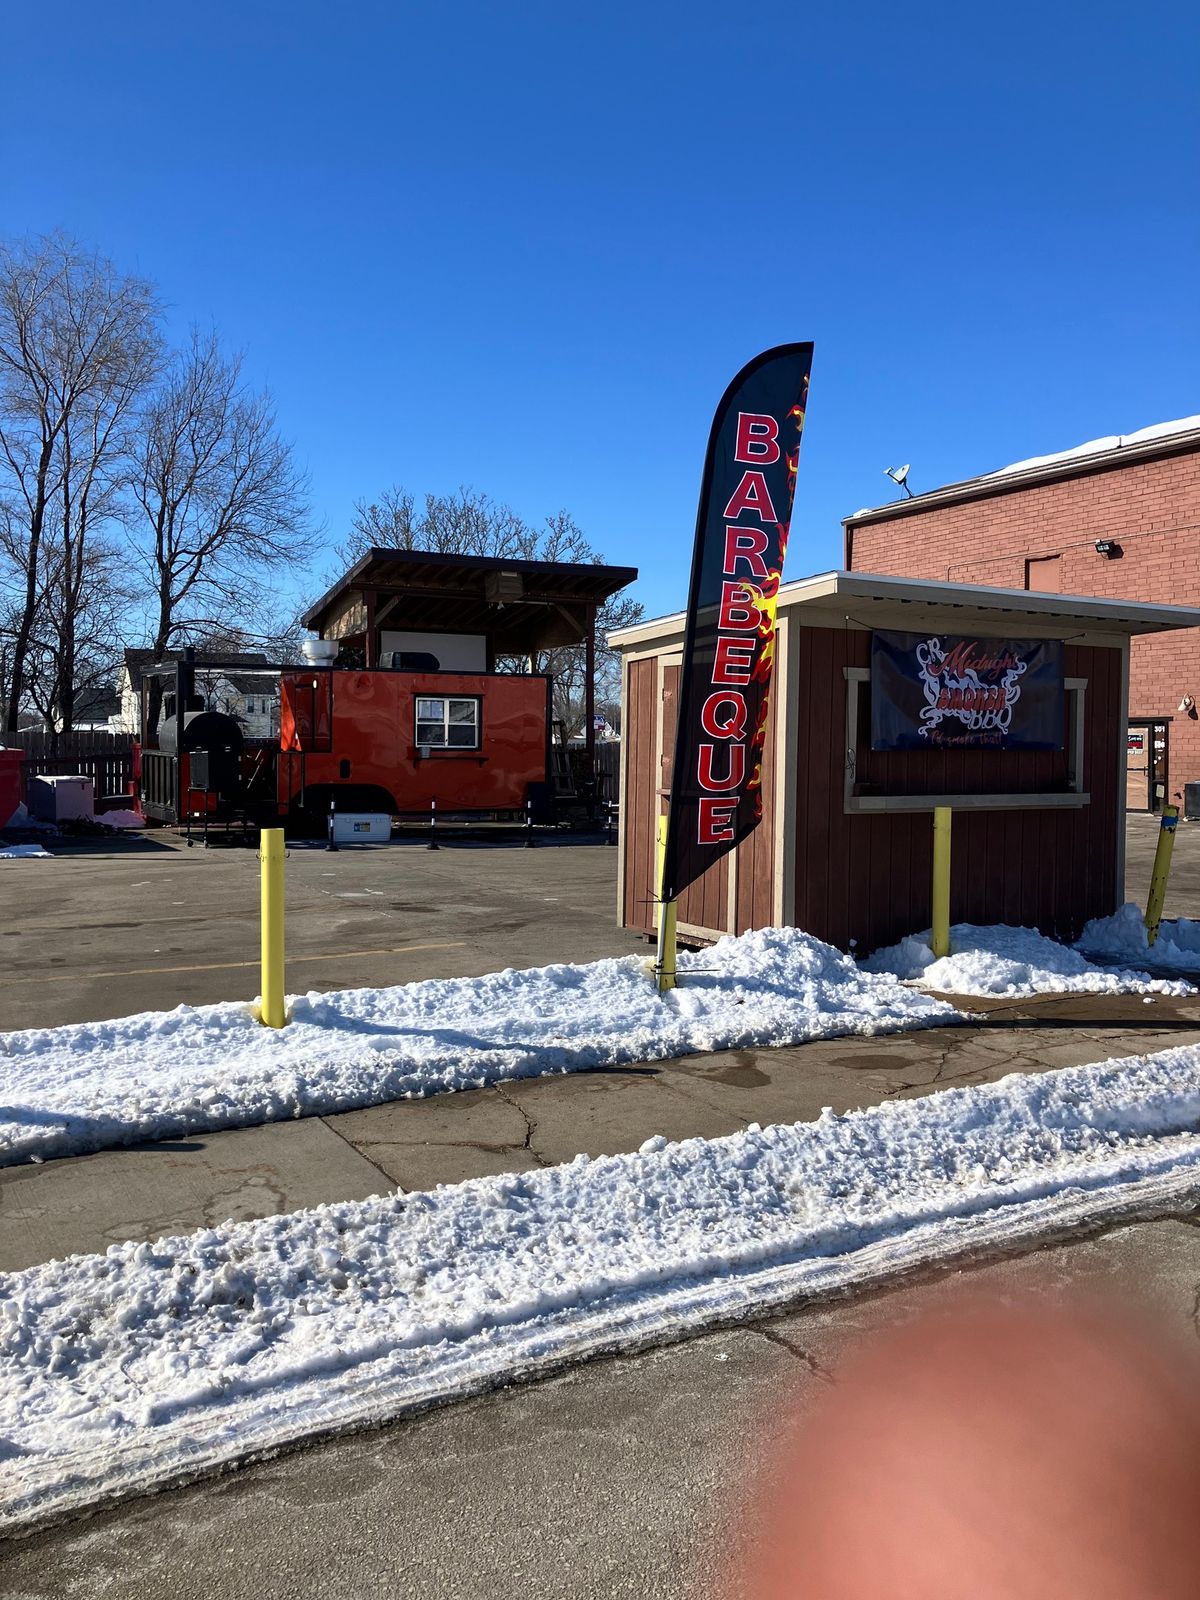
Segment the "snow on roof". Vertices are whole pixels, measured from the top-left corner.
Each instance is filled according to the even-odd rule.
[[[1144,443],[1181,433],[1200,431],[1200,414],[1185,418],[1150,425],[1127,435],[1102,437],[1062,451],[1021,460],[982,476],[991,478],[1018,473],[1061,462],[1084,458]]]
[[[987,485],[997,479],[1033,473],[1079,461],[1152,444],[1159,440],[1200,432],[1200,414],[1154,424],[1125,435],[1111,435],[1089,441],[1066,450],[1020,460],[988,473],[938,486],[912,496],[872,507],[862,507],[844,520],[849,523],[861,517],[883,513],[894,514],[919,501],[926,502],[938,496],[939,500],[979,494],[979,485]]]

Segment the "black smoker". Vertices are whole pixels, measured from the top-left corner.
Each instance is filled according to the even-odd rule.
[[[215,794],[219,805],[240,799],[242,787],[242,756],[244,741],[241,727],[233,717],[203,708],[203,701],[196,696],[194,651],[188,648],[177,662],[147,671],[145,677],[174,678],[174,713],[161,716],[153,733],[147,725],[148,695],[143,684],[142,739],[142,799],[144,814],[155,820],[181,824],[193,811],[190,797],[200,792],[206,796],[203,812],[207,823],[210,814],[207,797]],[[149,747],[154,732],[158,748]]]
[[[228,800],[238,796],[242,784],[241,761],[244,741],[242,731],[236,719],[221,712],[205,710],[195,710],[159,725],[159,751],[177,757],[183,751],[189,756],[187,791],[201,791]],[[185,810],[189,809],[186,792],[182,797]]]

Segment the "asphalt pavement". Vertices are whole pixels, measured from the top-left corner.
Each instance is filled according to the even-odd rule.
[[[646,948],[616,924],[616,850],[595,839],[551,836],[530,850],[518,844],[450,843],[430,852],[422,841],[327,851],[319,845],[291,844],[285,864],[288,992],[388,985],[569,960],[583,962]],[[52,858],[0,862],[0,1031],[106,1019],[145,1010],[254,998],[259,992],[259,865],[255,848],[191,848],[164,829],[135,839],[55,841]]]

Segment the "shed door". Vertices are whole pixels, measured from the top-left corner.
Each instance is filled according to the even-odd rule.
[[[772,693],[763,761],[763,820],[748,838],[721,859],[679,897],[678,916],[681,931],[693,930],[716,934],[772,925],[777,920],[775,862],[777,696]],[[681,668],[677,658],[660,664],[659,773],[661,777],[655,816],[665,813],[671,784]],[[781,655],[786,661],[785,636],[781,629]],[[777,682],[783,683],[781,660]]]

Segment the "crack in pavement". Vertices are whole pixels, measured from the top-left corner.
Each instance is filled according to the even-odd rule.
[[[362,1150],[382,1147],[401,1150],[442,1149],[471,1149],[493,1154],[502,1154],[527,1148],[507,1140],[501,1143],[478,1140],[454,1139],[372,1139],[363,1141],[363,1145],[354,1148]]]
[[[522,1148],[527,1151],[539,1166],[546,1167],[555,1164],[543,1156],[533,1145],[532,1141],[537,1125],[536,1121],[507,1091],[504,1085],[495,1082],[492,1087],[503,1102],[518,1112],[525,1124],[526,1132]]]
[[[769,1342],[783,1349],[803,1364],[813,1376],[831,1385],[835,1385],[837,1381],[835,1375],[814,1357],[783,1335],[760,1324],[750,1324],[748,1330],[756,1333]]]
[[[928,1091],[955,1084],[976,1080],[988,1082],[995,1081],[996,1075],[1005,1076],[1014,1071],[1029,1070],[1055,1070],[1041,1067],[1035,1059],[1020,1049],[988,1051],[989,1060],[964,1067],[957,1071],[949,1071],[959,1053],[958,1046],[950,1045],[930,1053],[930,1059],[936,1062],[932,1075],[916,1080],[892,1080],[884,1092],[885,1099],[915,1090]]]
[[[317,1120],[357,1155],[369,1163],[389,1187],[402,1191],[400,1185],[363,1150],[331,1124],[326,1118],[320,1116]]]

